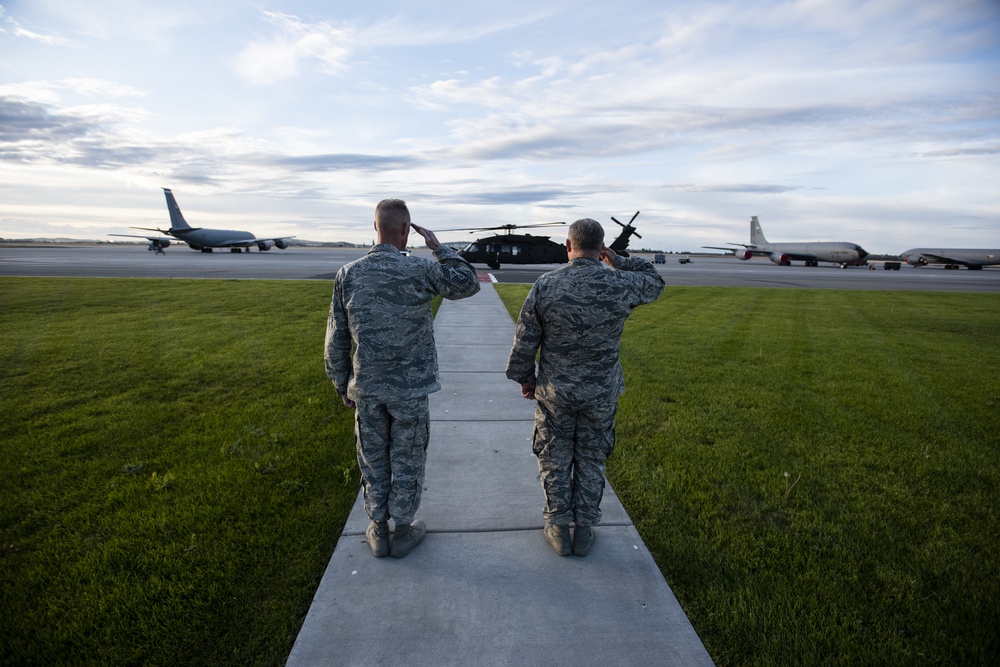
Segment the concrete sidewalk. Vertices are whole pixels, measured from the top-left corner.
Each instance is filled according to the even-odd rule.
[[[530,446],[535,402],[522,399],[517,386],[503,374],[515,327],[491,284],[486,283],[479,294],[459,302],[444,301],[434,322],[443,390],[430,396],[431,430],[425,486],[418,516],[428,524],[427,540],[404,559],[374,559],[363,535],[368,523],[359,494],[287,663],[291,666],[334,665],[617,665],[712,665],[711,659],[609,485],[602,504],[603,516],[594,548],[587,557],[558,557],[541,536],[543,496]]]

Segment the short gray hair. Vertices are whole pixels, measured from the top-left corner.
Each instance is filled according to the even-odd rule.
[[[407,228],[411,220],[409,212],[405,201],[398,199],[384,199],[378,203],[376,208],[375,219],[376,224],[379,230],[391,231],[397,233],[401,232]]]
[[[589,218],[585,218],[575,221],[570,227],[568,233],[568,237],[573,247],[582,251],[597,251],[602,250],[604,243],[604,231],[602,226],[595,220]]]

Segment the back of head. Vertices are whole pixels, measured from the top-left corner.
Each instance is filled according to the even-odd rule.
[[[381,233],[396,236],[407,230],[411,220],[409,212],[405,202],[400,199],[384,199],[377,204],[375,215],[376,229]]]
[[[602,251],[604,243],[604,231],[602,226],[595,220],[589,218],[585,218],[576,221],[569,226],[568,237],[574,249],[589,253]]]

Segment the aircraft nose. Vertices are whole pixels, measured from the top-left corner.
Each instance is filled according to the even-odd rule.
[[[866,251],[860,246],[856,246],[856,249],[859,255],[859,258],[863,259],[863,258],[867,257],[869,253]]]

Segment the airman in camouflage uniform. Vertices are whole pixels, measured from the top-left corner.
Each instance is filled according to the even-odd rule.
[[[584,218],[572,224],[566,241],[569,263],[540,277],[533,285],[521,310],[505,375],[520,384],[523,397],[537,400],[533,444],[546,501],[544,537],[560,555],[587,555],[596,537],[592,528],[600,521],[606,459],[614,449],[614,423],[618,399],[625,389],[619,354],[620,340],[626,319],[635,307],[656,300],[665,283],[650,262],[638,257],[622,257],[603,245],[604,231],[598,222]],[[576,524],[571,545],[569,530],[570,523]],[[541,349],[536,375],[535,357]]]
[[[375,556],[403,556],[422,541],[426,531],[422,521],[412,522],[420,503],[429,434],[428,394],[440,390],[430,302],[437,294],[449,299],[467,298],[480,290],[475,269],[452,249],[439,243],[433,232],[411,223],[407,205],[397,198],[381,201],[376,209],[375,227],[379,242],[364,257],[342,267],[336,275],[325,340],[325,368],[344,404],[356,410],[355,429],[356,449],[363,482],[365,509],[371,520],[366,536]],[[410,227],[423,236],[437,261],[403,255]],[[396,531],[390,547],[388,518],[394,519]]]

